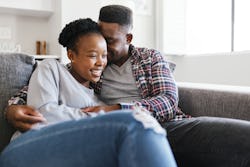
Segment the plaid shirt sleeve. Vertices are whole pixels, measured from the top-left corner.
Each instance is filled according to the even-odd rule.
[[[8,101],[8,105],[26,105],[27,100],[27,96],[28,86],[24,86],[18,93],[11,97]]]
[[[134,103],[145,108],[152,113],[152,114],[159,122],[163,122],[171,120],[175,117],[176,113],[178,110],[178,92],[177,87],[167,62],[164,59],[160,53],[154,50],[150,50],[148,54],[151,59],[145,62],[148,62],[140,65],[145,67],[142,68],[134,74],[140,77],[138,80],[140,84],[140,88],[142,93],[142,100]]]
[[[121,109],[125,109],[123,110],[128,109],[134,109],[134,106],[136,105],[129,103],[120,103]]]

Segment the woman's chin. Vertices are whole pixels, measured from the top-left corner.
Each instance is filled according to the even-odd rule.
[[[100,79],[100,77],[97,78],[93,79],[92,78],[91,82],[94,83],[98,82]]]

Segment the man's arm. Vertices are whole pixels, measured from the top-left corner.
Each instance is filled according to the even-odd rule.
[[[138,80],[140,84],[140,90],[142,93],[142,101],[134,101],[135,105],[144,107],[145,108],[152,113],[153,116],[160,122],[164,122],[172,119],[175,115],[178,110],[178,92],[176,84],[168,64],[164,59],[160,53],[156,51],[149,50],[148,53],[152,59],[143,62],[143,66],[141,63],[140,69],[142,66],[143,68],[138,70],[144,71],[144,73],[138,72]],[[125,105],[125,109],[129,107]],[[124,108],[123,104],[121,108]]]
[[[33,125],[39,122],[43,122],[46,121],[44,117],[39,112],[35,111],[35,109],[29,106],[23,105],[11,105],[6,108],[7,111],[6,116],[6,117],[8,121],[13,127],[22,132],[24,132],[31,129]]]
[[[7,107],[6,108],[6,118],[9,123],[15,128],[18,130],[23,132],[29,130],[35,123],[46,121],[44,117],[33,108],[29,106],[26,106],[27,94],[28,86],[24,86],[21,90],[8,101],[9,106]]]

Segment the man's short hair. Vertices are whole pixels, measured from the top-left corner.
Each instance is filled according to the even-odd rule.
[[[131,9],[127,7],[120,5],[107,5],[109,6],[105,6],[100,9],[99,17],[99,21],[101,21],[111,23],[116,23],[122,26],[127,26],[132,27],[133,23],[133,13]]]

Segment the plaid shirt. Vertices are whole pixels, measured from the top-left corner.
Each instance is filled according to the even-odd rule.
[[[140,101],[135,101],[131,104],[127,104],[121,103],[121,109],[131,109],[135,106],[140,106],[146,109],[151,112],[154,117],[160,122],[170,121],[176,120],[180,120],[183,118],[191,117],[184,114],[178,107],[178,92],[176,84],[174,80],[168,64],[164,59],[160,52],[152,49],[141,48],[137,48],[130,44],[130,52],[133,76],[135,77],[136,84],[141,96],[142,100]],[[94,89],[97,94],[100,94],[102,86],[102,79],[96,84],[91,85]]]
[[[178,93],[177,87],[174,80],[168,64],[164,59],[162,55],[157,51],[152,49],[140,48],[136,48],[132,45],[130,45],[130,52],[132,68],[133,75],[135,78],[137,87],[138,87],[142,100],[140,101],[135,101],[131,104],[127,104],[121,103],[121,109],[131,109],[135,106],[144,108],[151,112],[154,117],[160,122],[181,120],[184,118],[189,118],[190,116],[183,113],[178,107]],[[20,91],[9,100],[9,105],[14,104],[26,104],[28,86],[24,86]],[[97,84],[91,84],[97,94],[100,94],[102,85],[102,78]],[[66,66],[70,69],[70,63]]]

